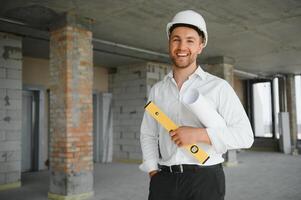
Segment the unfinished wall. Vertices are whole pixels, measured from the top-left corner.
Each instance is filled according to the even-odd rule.
[[[4,33],[0,33],[0,190],[3,190],[20,186],[21,172],[21,128],[22,98],[22,76],[21,78],[22,70],[22,39],[13,35]]]
[[[32,89],[41,89],[45,90],[44,93],[45,106],[44,110],[45,116],[45,121],[43,129],[40,136],[44,138],[43,143],[41,146],[40,152],[43,165],[48,158],[48,135],[49,131],[48,127],[49,127],[48,123],[49,117],[49,95],[46,91],[49,87],[49,60],[45,59],[29,57],[23,57],[22,83],[23,87],[25,86],[25,89],[31,88]],[[94,70],[93,77],[93,90],[95,91],[104,92],[108,92],[108,72],[107,68],[96,66],[92,69]],[[47,169],[47,165],[44,165],[39,168],[42,169]]]
[[[114,148],[114,158],[118,160],[141,160],[142,156],[140,144],[140,127],[144,111],[144,107],[147,102],[147,97],[151,86],[163,78],[169,70],[169,66],[163,64],[148,62],[150,63],[142,63],[134,65],[124,66],[117,67],[117,73],[111,74],[109,84],[110,91],[113,93],[113,114]]]
[[[22,75],[23,81],[22,83],[26,85],[43,86],[41,87],[49,88],[49,60],[45,59],[36,58],[28,57],[24,57],[23,60],[23,68]],[[98,66],[94,66],[93,71],[94,69],[93,78],[93,90],[96,90],[102,92],[107,92],[108,90],[108,72],[107,68],[102,67]]]

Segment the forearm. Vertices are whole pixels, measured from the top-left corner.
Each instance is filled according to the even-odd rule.
[[[143,162],[140,169],[146,172],[151,172],[149,171],[157,170],[157,164],[159,155],[158,150],[158,143],[156,138],[143,137],[142,135],[140,142],[141,142],[142,153],[143,157]]]
[[[209,137],[205,128],[199,128],[186,126],[182,126],[177,129],[173,131],[170,132],[171,139],[179,146],[183,146],[198,143],[205,143],[211,145],[211,141]]]
[[[155,121],[146,113],[145,112],[141,126],[140,141],[142,152],[143,158],[143,162],[141,166],[140,164],[140,169],[148,173],[148,172],[158,169],[157,164],[159,155],[158,150],[158,134],[157,125]]]
[[[210,145],[212,144],[206,129],[204,128],[196,128],[196,139],[197,143],[205,143]]]
[[[225,127],[221,128],[208,128],[207,131],[208,135],[211,139],[212,144],[216,151],[220,153],[223,153],[230,149],[234,149],[247,148],[251,147],[252,144],[254,140],[253,133],[251,127],[247,123],[237,124],[234,126]]]

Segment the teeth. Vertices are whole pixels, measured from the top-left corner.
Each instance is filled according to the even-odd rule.
[[[188,54],[186,53],[177,53],[177,56],[188,56]]]

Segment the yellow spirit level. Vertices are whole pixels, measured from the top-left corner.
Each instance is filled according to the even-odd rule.
[[[178,128],[178,126],[165,114],[152,102],[151,101],[146,104],[145,109],[151,116],[155,119],[169,132]],[[209,155],[203,150],[195,144],[191,144],[183,147],[192,154],[199,162],[203,164],[209,159]]]

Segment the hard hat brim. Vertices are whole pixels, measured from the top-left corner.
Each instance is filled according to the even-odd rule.
[[[185,24],[185,23],[169,22],[166,27],[166,32],[168,40],[170,35],[170,30],[172,27],[173,26],[179,24]],[[196,29],[200,31],[201,32],[203,32],[204,36],[204,48],[207,44],[208,36],[207,37],[207,32],[204,31],[200,29],[196,26],[191,24],[187,24],[187,25],[192,26]]]

